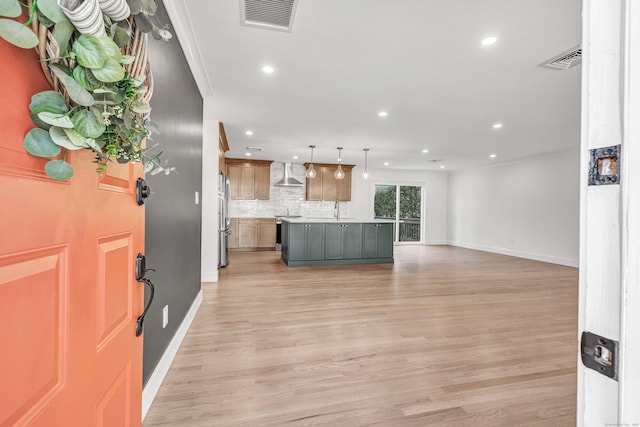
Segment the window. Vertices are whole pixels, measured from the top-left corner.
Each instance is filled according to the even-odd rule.
[[[374,194],[374,217],[377,219],[386,219],[395,221],[395,241],[400,243],[405,242],[421,242],[421,200],[422,188],[418,186],[386,185],[382,185],[376,184]]]

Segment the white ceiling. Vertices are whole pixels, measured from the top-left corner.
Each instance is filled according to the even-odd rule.
[[[488,165],[579,146],[580,118],[580,66],[564,71],[541,68],[541,63],[581,43],[581,0],[299,0],[292,33],[247,27],[240,24],[240,0],[188,0],[184,2],[213,93],[212,114],[225,125],[230,147],[227,157],[243,157],[247,146],[263,147],[250,158],[300,162],[309,161],[309,144],[316,144],[315,162],[336,162],[338,146],[343,146],[343,163],[363,165],[363,148],[370,148],[369,168],[383,167],[422,170],[439,170],[441,164],[449,170]],[[481,40],[489,35],[499,38],[493,46],[482,46]],[[267,63],[276,70],[269,76],[260,70]],[[388,111],[388,118],[378,118],[379,110]],[[492,129],[496,121],[505,124],[500,130]],[[246,129],[255,132],[251,137],[245,135]]]

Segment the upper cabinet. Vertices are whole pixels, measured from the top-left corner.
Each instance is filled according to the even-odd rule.
[[[306,178],[306,200],[311,201],[351,201],[351,185],[352,169],[355,165],[347,165],[343,164],[342,168],[345,173],[344,179],[338,180],[333,176],[338,166],[337,164],[330,164],[314,163],[314,167],[317,173],[315,178],[312,179]],[[309,168],[309,163],[305,163],[305,167]]]
[[[236,159],[226,158],[226,168],[230,183],[230,198],[236,200],[269,200],[270,178],[270,166],[273,161],[260,160]]]
[[[221,121],[219,124],[219,173],[225,173],[226,169],[226,163],[225,154],[229,149],[228,143],[223,123]]]

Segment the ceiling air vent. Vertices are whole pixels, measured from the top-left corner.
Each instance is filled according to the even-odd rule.
[[[560,70],[566,70],[575,66],[581,63],[582,59],[582,50],[580,44],[574,48],[559,55],[541,64],[544,67]]]
[[[266,29],[291,32],[293,24],[293,20],[297,6],[298,0],[240,0],[241,24],[248,26]]]

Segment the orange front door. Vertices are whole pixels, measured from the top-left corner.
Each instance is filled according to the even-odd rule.
[[[135,321],[143,307],[143,285],[134,280],[134,261],[138,252],[144,252],[144,210],[135,203],[135,180],[142,174],[139,166],[115,165],[102,177],[96,175],[91,153],[86,150],[72,152],[70,160],[76,175],[67,182],[55,182],[45,176],[43,170],[44,161],[26,154],[22,146],[22,138],[32,126],[28,106],[32,94],[48,88],[40,70],[35,53],[16,48],[0,40],[0,426],[134,426],[141,425],[142,337],[135,337]]]

